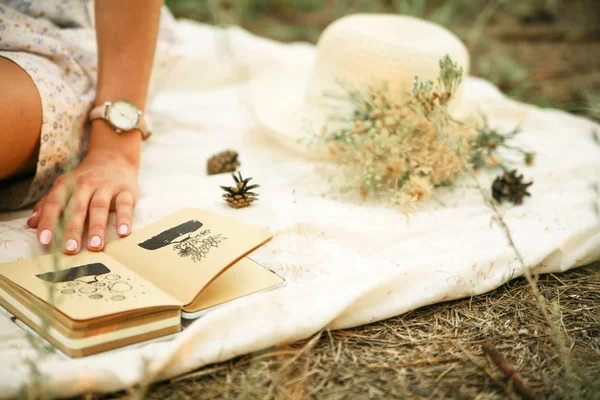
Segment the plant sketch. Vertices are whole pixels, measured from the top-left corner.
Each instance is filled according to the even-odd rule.
[[[194,263],[201,261],[204,258],[206,258],[212,248],[218,248],[220,243],[227,239],[221,235],[223,234],[210,235],[211,231],[207,229],[195,235],[190,235],[178,242],[173,242],[174,246],[173,248],[181,258],[190,257]]]
[[[210,228],[197,232],[204,224],[196,220],[191,220],[166,230],[137,245],[147,250],[156,250],[172,245],[178,256],[185,258],[189,257],[194,263],[198,262],[207,257],[212,248],[218,248],[220,243],[227,239],[221,234],[211,235]]]

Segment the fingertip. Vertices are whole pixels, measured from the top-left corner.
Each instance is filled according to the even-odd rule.
[[[134,198],[131,192],[127,191],[122,191],[116,195],[114,202],[117,219],[117,232],[119,236],[123,237],[127,236],[131,233],[131,229],[133,208],[135,203]]]
[[[129,235],[130,231],[130,229],[128,225],[126,224],[120,224],[116,232],[122,237]]]
[[[36,228],[39,222],[39,215],[40,217],[39,211],[34,211],[28,218],[26,222],[29,227]]]
[[[52,232],[47,229],[45,229],[41,231],[38,236],[38,239],[41,244],[46,245],[50,244],[50,243],[52,239]]]
[[[79,246],[77,241],[73,239],[70,239],[65,242],[65,248],[64,246],[65,253],[70,254],[76,254],[78,251]]]
[[[92,251],[101,251],[103,246],[103,242],[101,237],[97,235],[93,235],[89,240],[88,245],[88,249]]]

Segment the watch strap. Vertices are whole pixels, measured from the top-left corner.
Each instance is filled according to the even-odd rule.
[[[90,111],[89,116],[89,120],[102,119],[106,119],[106,113],[107,109],[111,102],[107,102],[94,108]],[[135,128],[130,130],[140,130],[143,140],[147,140],[151,135],[151,133],[146,122],[143,114],[141,114],[139,118],[138,123]]]
[[[151,131],[150,131],[143,114],[141,114],[137,125],[134,129],[140,130],[142,137],[143,140],[147,140],[151,135]]]
[[[105,118],[106,112],[107,106],[108,108],[109,103],[105,103],[92,109],[89,114],[89,119],[92,120],[96,119]]]

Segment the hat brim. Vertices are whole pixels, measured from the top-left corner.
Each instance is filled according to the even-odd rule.
[[[326,159],[328,154],[326,149],[322,146],[310,146],[311,136],[319,134],[328,121],[328,116],[323,108],[309,105],[304,102],[305,94],[311,72],[312,65],[284,65],[280,64],[253,79],[250,86],[252,107],[258,120],[262,124],[267,135],[287,149],[305,157],[316,159]],[[461,119],[467,119],[476,111],[475,104],[465,92],[460,106],[454,113],[454,117]],[[469,83],[470,77],[465,83]],[[464,92],[469,91],[466,87]]]
[[[285,66],[279,64],[276,68],[266,71],[251,82],[251,100],[256,117],[263,126],[266,133],[274,140],[289,150],[310,158],[322,158],[326,156],[324,149],[314,148],[307,143],[313,134],[317,134],[326,122],[325,112],[321,109],[308,105],[303,101],[310,73],[311,66],[302,67],[294,65]]]

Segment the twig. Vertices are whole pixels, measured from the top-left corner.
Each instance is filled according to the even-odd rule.
[[[299,351],[295,349],[291,349],[287,350],[283,349],[284,350],[278,350],[264,353],[256,355],[257,356],[247,357],[243,358],[234,364],[232,367],[237,368],[256,361],[260,359],[280,356],[289,355],[296,355]]]
[[[278,373],[273,379],[267,391],[265,399],[275,398],[274,393],[276,385],[279,383],[279,375],[286,369],[293,364],[303,355],[308,352],[313,348],[320,338],[323,331],[321,331],[309,340],[303,348],[299,351],[279,369]]]
[[[296,355],[289,360],[280,368],[279,372],[281,372],[286,369],[291,365],[295,363],[301,356],[311,350],[318,341],[322,335],[322,331],[321,331],[316,335],[308,342],[306,344]]]
[[[506,360],[490,342],[483,343],[483,349],[485,353],[489,358],[503,373],[509,381],[513,381],[516,391],[526,400],[534,399],[536,397],[526,381],[510,362]]]
[[[503,383],[498,381],[485,365],[479,363],[472,354],[465,349],[460,343],[461,342],[456,342],[456,345],[463,353],[471,363],[481,369],[488,377],[493,382],[500,387],[502,388],[504,387]]]
[[[212,373],[221,371],[227,368],[229,366],[223,366],[219,367],[216,367],[207,369],[203,369],[199,371],[194,372],[184,375],[175,378],[170,380],[172,382],[179,382],[179,381],[191,379],[201,377]]]

